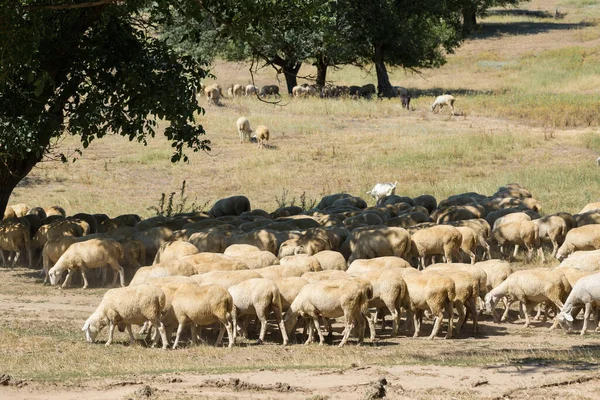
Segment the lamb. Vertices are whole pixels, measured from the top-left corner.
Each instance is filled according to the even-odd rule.
[[[395,190],[397,185],[397,181],[392,184],[391,182],[382,183],[378,183],[369,191],[365,194],[370,194],[376,201],[387,196],[395,195]]]
[[[572,313],[575,308],[582,304],[585,305],[584,320],[582,329],[580,335],[585,335],[589,318],[592,308],[600,306],[600,273],[593,274],[580,278],[574,286],[557,317],[559,324],[570,333],[572,329],[574,319]],[[600,327],[596,327],[597,332]]]
[[[140,285],[133,287],[127,287],[108,290],[93,314],[87,319],[82,329],[86,334],[87,342],[93,343],[101,330],[107,325],[109,326],[109,335],[106,344],[107,348],[112,343],[115,326],[125,326],[129,334],[130,343],[134,345],[135,341],[131,328],[131,324],[143,324],[149,321],[158,328],[163,342],[163,349],[167,348],[168,342],[164,326],[160,319],[166,304],[165,294],[157,287],[153,285]]]
[[[559,216],[552,215],[540,218],[533,221],[538,227],[540,240],[547,237],[551,242],[553,247],[552,256],[555,257],[559,247],[563,242],[567,233],[567,225],[564,219]]]
[[[431,333],[428,339],[433,340],[438,332],[445,312],[449,316],[447,339],[452,337],[453,327],[453,304],[455,300],[455,285],[453,280],[442,275],[432,272],[425,274],[412,268],[399,270],[406,283],[410,299],[410,314],[412,314],[415,331],[413,337],[419,337],[423,312],[427,310],[435,317],[434,325]]]
[[[269,279],[259,278],[244,281],[232,286],[228,289],[233,299],[236,309],[236,315],[238,322],[240,317],[256,315],[261,323],[261,327],[258,342],[260,344],[264,341],[267,325],[267,317],[269,310],[273,311],[276,320],[281,332],[284,346],[288,344],[288,336],[282,318],[282,303],[280,294],[277,285]],[[237,331],[237,327],[234,323],[234,339]]]
[[[345,328],[343,337],[339,346],[341,347],[347,343],[350,333],[355,325],[359,334],[359,343],[362,339],[361,334],[363,330],[363,320],[361,314],[362,310],[368,301],[368,294],[361,283],[352,279],[343,279],[328,281],[320,281],[307,284],[302,288],[284,315],[288,335],[295,324],[297,315],[312,318],[314,326],[319,336],[320,345],[324,345],[324,338],[319,322],[319,317],[332,318],[338,318],[343,316]],[[313,339],[309,337],[308,343]]]
[[[173,296],[172,303],[173,312],[178,322],[178,327],[175,341],[173,345],[173,349],[177,348],[183,328],[186,324],[191,323],[191,332],[193,344],[197,342],[196,325],[210,325],[217,322],[220,323],[220,331],[215,345],[218,346],[221,344],[225,329],[228,335],[229,343],[228,347],[232,347],[234,343],[233,328],[236,319],[234,302],[232,297],[227,290],[220,286],[216,285],[211,285],[199,287],[195,284],[182,284],[177,290]]]
[[[540,242],[538,225],[532,221],[520,220],[501,224],[492,230],[492,238],[497,241],[502,255],[504,255],[504,246],[507,244],[514,244],[515,246],[513,257],[515,257],[520,246],[525,246],[528,251],[527,258],[531,261],[533,250],[537,248],[538,256],[541,258],[542,262],[545,262],[544,254]]]
[[[447,94],[443,94],[445,95],[438,96],[432,104],[431,107],[431,111],[434,112],[437,108],[439,113],[444,106],[449,106],[451,110],[451,115],[454,115],[454,106],[455,98],[452,96]]]
[[[415,256],[419,259],[419,269],[425,268],[426,264],[426,256],[429,255],[443,254],[448,263],[452,262],[453,256],[458,260],[460,255],[459,251],[462,243],[462,235],[456,228],[448,225],[438,225],[416,231],[411,235],[411,254]]]
[[[248,141],[249,143],[252,132],[249,121],[246,117],[239,117],[237,121],[236,122],[236,126],[239,134],[240,142],[241,143]]]
[[[560,261],[562,261],[575,251],[600,249],[600,225],[594,224],[590,225],[586,225],[572,229],[566,235],[565,240],[556,253],[556,258]]]
[[[264,148],[269,139],[270,134],[269,131],[268,127],[264,125],[258,125],[256,129],[256,138],[258,142],[258,148]]]
[[[551,270],[543,268],[535,268],[533,269],[516,271],[498,286],[489,292],[485,297],[486,308],[489,313],[492,313],[498,300],[503,297],[507,297],[511,301],[519,301],[525,316],[525,327],[530,327],[530,319],[529,314],[535,305],[544,301],[553,303],[559,309],[563,309],[563,302],[567,297],[568,292],[571,288],[569,282],[560,270]],[[551,328],[555,328],[556,321]],[[545,323],[545,317],[542,323]]]
[[[170,241],[162,244],[157,253],[154,259],[153,264],[154,265],[168,261],[181,259],[181,258],[199,253],[197,247],[190,243],[182,241]]]
[[[119,242],[112,239],[91,239],[83,242],[73,243],[58,260],[54,266],[49,271],[51,285],[56,285],[65,270],[68,270],[68,274],[62,286],[64,288],[69,287],[74,272],[78,269],[80,270],[84,281],[83,289],[88,288],[88,282],[85,273],[85,269],[101,268],[109,265],[113,270],[119,274],[121,286],[125,287],[125,280],[123,267],[119,263],[119,259],[123,258],[123,251]],[[117,275],[115,272],[112,285],[116,285]]]

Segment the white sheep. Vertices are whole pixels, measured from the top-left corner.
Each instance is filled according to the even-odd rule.
[[[591,225],[586,225],[572,229],[566,235],[565,240],[556,253],[556,258],[560,261],[562,261],[572,253],[576,251],[587,250],[595,250],[600,249],[600,225],[596,224],[589,224]]]
[[[600,165],[600,158],[599,156],[596,160],[596,163],[599,167]]]
[[[88,282],[85,273],[86,269],[102,268],[108,265],[119,274],[121,286],[125,286],[125,280],[123,267],[119,264],[119,260],[123,257],[123,251],[120,243],[112,239],[91,239],[86,241],[71,244],[55,264],[49,271],[50,281],[51,285],[56,285],[65,270],[69,271],[67,276],[62,286],[64,288],[69,286],[73,275],[76,270],[80,270],[84,283],[83,288],[88,288]],[[115,272],[112,285],[116,285],[117,275]]]
[[[249,84],[251,85],[247,85],[245,89],[245,94],[247,97],[252,96],[256,96],[258,93],[258,89],[255,85]]]
[[[366,192],[366,194],[370,194],[374,199],[378,200],[385,197],[395,194],[395,190],[397,185],[397,181],[393,183],[389,182],[383,183],[377,183],[371,190]]]
[[[437,108],[438,110],[439,113],[444,106],[449,106],[451,110],[451,115],[454,115],[454,109],[453,105],[455,101],[455,98],[450,95],[446,94],[444,95],[438,96],[432,104],[431,107],[431,111],[434,112]]]
[[[109,325],[109,334],[106,347],[112,343],[115,326],[127,328],[131,344],[136,343],[131,328],[132,324],[142,324],[149,322],[158,327],[163,343],[163,349],[167,348],[168,342],[164,326],[160,319],[165,308],[166,300],[165,294],[156,286],[144,284],[136,286],[112,289],[108,290],[93,314],[87,319],[82,329],[86,334],[86,340],[91,343],[95,341],[98,334],[105,326]],[[156,336],[154,345],[156,345],[158,336]]]
[[[249,143],[252,132],[252,131],[250,127],[250,124],[247,118],[242,116],[238,118],[236,122],[236,126],[239,134],[240,142],[241,143],[248,141]]]
[[[600,273],[594,273],[594,274],[580,278],[574,286],[557,317],[559,323],[566,331],[572,331],[573,320],[572,311],[582,304],[585,305],[585,309],[583,326],[580,335],[586,334],[589,317],[593,307],[600,306]],[[598,331],[599,327],[595,329]]]

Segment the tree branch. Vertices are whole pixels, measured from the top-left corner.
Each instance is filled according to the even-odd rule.
[[[99,0],[97,1],[89,2],[73,4],[51,5],[39,5],[23,6],[24,9],[32,11],[39,10],[61,10],[74,9],[89,8],[101,6],[109,4],[118,3],[123,3],[127,0]]]

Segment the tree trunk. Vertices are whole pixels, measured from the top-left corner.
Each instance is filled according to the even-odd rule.
[[[26,177],[31,170],[41,159],[41,154],[39,157],[31,153],[21,158],[9,156],[5,160],[1,160],[0,165],[0,217],[3,217],[10,197],[14,189],[21,180]]]
[[[286,80],[286,84],[288,89],[288,94],[292,95],[292,91],[295,86],[297,86],[297,74],[302,64],[294,60],[285,60],[277,56],[272,62],[274,64],[281,67],[283,71]]]
[[[477,8],[474,2],[468,1],[463,4],[462,10],[463,22],[462,29],[463,35],[467,35],[475,31],[477,24],[476,16],[477,12]]]
[[[394,97],[397,95],[392,86],[390,82],[386,67],[384,61],[384,55],[383,46],[380,44],[375,44],[375,64],[377,76],[378,83],[377,90],[378,96],[387,97],[389,98]]]
[[[317,73],[316,84],[321,88],[325,87],[327,70],[328,66],[328,62],[326,61],[326,57],[322,55],[318,55],[316,59],[316,63],[315,64],[317,68]]]

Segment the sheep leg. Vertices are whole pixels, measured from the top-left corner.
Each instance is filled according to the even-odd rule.
[[[426,264],[425,258],[427,257],[423,256],[421,257],[419,257],[419,270],[423,270],[425,267],[425,262]]]
[[[441,311],[440,315],[436,315],[434,325],[432,331],[432,332],[428,338],[429,340],[433,340],[437,334],[443,318],[443,314]]]
[[[418,337],[420,333],[421,324],[422,316],[422,310],[416,310],[413,314],[413,322],[415,330],[413,336],[414,337]]]
[[[513,258],[516,258],[517,256],[518,251],[520,246],[517,244],[516,243],[513,254]]]
[[[191,337],[192,344],[195,346],[198,344],[197,339],[197,333],[196,324],[192,321],[190,325]]]
[[[313,324],[319,336],[319,341],[320,339],[319,345],[322,346],[324,345],[324,341],[325,341],[322,331],[321,332],[319,321],[317,316],[313,316],[312,319]]]
[[[553,306],[560,310],[562,309],[564,305],[560,299],[554,298],[556,299],[551,299],[551,301],[553,304]],[[557,319],[558,313],[555,312],[555,315],[553,323],[549,329],[550,330],[551,330],[555,329],[558,325],[558,317]],[[548,304],[547,305],[547,309],[549,309]],[[588,316],[589,318],[589,313]]]
[[[69,270],[66,278],[62,286],[64,288],[66,288],[70,286],[73,275],[75,271],[76,270]]]
[[[258,341],[257,339],[257,344],[261,344],[264,342],[264,338],[266,334],[267,324],[267,320],[264,309],[257,309],[257,316],[260,322],[261,326]]]
[[[165,351],[168,347],[169,341],[167,334],[166,329],[162,321],[158,320],[157,320],[153,322],[153,325],[158,328],[158,332],[159,332],[163,343],[162,347]],[[156,346],[158,342],[158,336],[156,336],[154,340],[153,346]]]
[[[455,301],[454,303],[454,307],[456,310],[458,315],[458,319],[456,325],[456,333],[459,334],[463,324],[464,323],[466,318],[465,311],[464,307],[461,301]],[[452,315],[449,317],[452,318]]]
[[[477,337],[478,331],[478,314],[476,308],[475,300],[473,298],[469,298],[466,303],[466,306],[470,313],[471,313],[473,322],[473,335]]]
[[[89,283],[86,276],[85,272],[85,268],[82,267],[81,270],[82,279],[84,283],[83,285],[83,289],[87,289],[89,285]]]
[[[545,256],[543,250],[541,246],[537,248],[538,256],[542,261],[544,264],[546,261]]]
[[[345,328],[344,336],[343,334],[342,340],[339,345],[339,347],[343,347],[347,342],[349,338],[349,336],[351,332],[354,327],[353,318],[352,314],[348,314],[345,310],[344,312]]]
[[[593,303],[589,302],[585,304],[584,320],[582,329],[580,335],[583,336],[587,331],[587,327],[590,314],[592,310],[592,304]]]
[[[108,339],[105,345],[107,347],[111,345],[113,339],[114,331],[114,330],[116,326],[113,321],[109,321],[109,332]]]
[[[116,273],[118,272],[120,280],[121,287],[125,287],[125,281],[124,270],[122,266],[118,263],[118,260],[110,260],[110,265],[114,271],[113,281],[112,286],[115,287],[116,285],[117,275]]]
[[[130,345],[134,345],[136,343],[135,338],[133,334],[132,329],[130,324],[126,324],[125,326],[127,331],[129,335],[130,343]]]
[[[446,310],[445,310],[448,315],[448,332],[445,338],[448,339],[452,338],[453,334],[453,305],[452,301],[448,300],[446,303]],[[442,316],[443,318],[443,314],[442,312]]]
[[[179,323],[176,335],[175,341],[173,345],[173,349],[176,349],[178,345],[182,331],[183,331],[184,325],[183,323]]]
[[[394,303],[391,304],[386,304],[387,307],[392,316],[392,337],[394,337],[398,335],[398,330],[400,318],[399,307],[397,309]],[[383,329],[383,323],[382,325],[382,331]]]
[[[531,310],[531,305],[525,302],[521,302],[521,308],[523,312],[525,315],[525,323],[524,327],[526,328],[530,326],[530,316],[529,314]]]
[[[533,318],[536,320],[540,320],[542,312],[542,307],[544,303],[541,303],[537,305],[537,313],[535,317]],[[544,320],[543,318],[542,324],[545,323],[546,319],[546,315],[544,313]]]
[[[278,306],[272,305],[272,309],[274,314],[282,336],[283,341],[283,345],[286,346],[287,345],[289,340],[285,326],[284,321],[283,323],[282,313]]]

